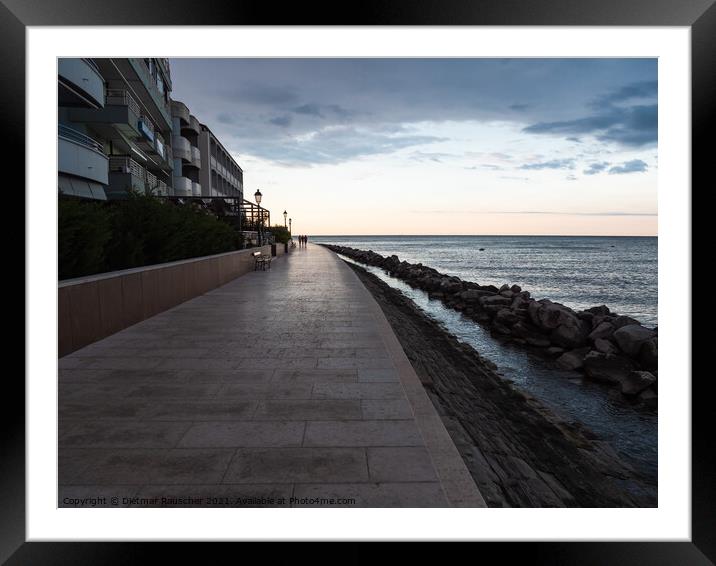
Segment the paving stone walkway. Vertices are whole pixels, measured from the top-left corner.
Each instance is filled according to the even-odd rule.
[[[483,507],[485,503],[377,303],[354,274],[333,252],[312,244],[273,261],[271,270],[254,272],[59,359],[59,507],[96,504],[110,506],[198,506]]]

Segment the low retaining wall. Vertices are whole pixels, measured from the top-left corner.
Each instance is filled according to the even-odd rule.
[[[58,356],[63,356],[224,284],[254,269],[254,260],[251,254],[260,249],[264,254],[271,254],[269,245],[255,248],[114,272],[63,281],[58,284]]]

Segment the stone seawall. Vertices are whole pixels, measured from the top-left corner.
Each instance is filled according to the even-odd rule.
[[[536,300],[518,286],[505,284],[498,288],[492,285],[481,285],[443,274],[432,268],[402,261],[395,255],[385,257],[372,251],[365,251],[347,247],[324,244],[329,249],[364,264],[379,267],[412,286],[426,291],[431,298],[440,300],[447,306],[488,327],[492,334],[504,340],[535,350],[555,359],[560,368],[581,371],[589,379],[611,386],[627,398],[651,408],[656,408],[658,391],[658,328],[646,328],[635,319],[613,313],[604,305],[578,311],[547,299]]]

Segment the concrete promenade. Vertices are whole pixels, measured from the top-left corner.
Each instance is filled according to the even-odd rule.
[[[355,275],[333,252],[312,244],[273,261],[272,270],[251,273],[59,359],[59,506],[73,506],[71,499],[105,497],[104,504],[149,506],[162,505],[161,498],[183,498],[182,506],[329,505],[332,497],[336,507],[484,507],[485,503],[379,306]]]

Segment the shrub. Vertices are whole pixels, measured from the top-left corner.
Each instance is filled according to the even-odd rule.
[[[106,202],[83,202],[69,198],[60,197],[60,238],[60,279],[161,263],[231,251],[240,248],[240,236],[232,226],[216,218],[214,214],[194,204],[180,205],[150,196],[131,193],[126,200]]]
[[[112,235],[110,214],[107,207],[101,203],[89,202],[71,198],[60,198],[58,205],[58,279],[64,279],[99,273],[104,270],[104,253],[105,247]]]
[[[289,231],[286,227],[279,225],[275,225],[270,227],[270,231],[274,236],[276,242],[285,244],[289,241],[290,237]]]

